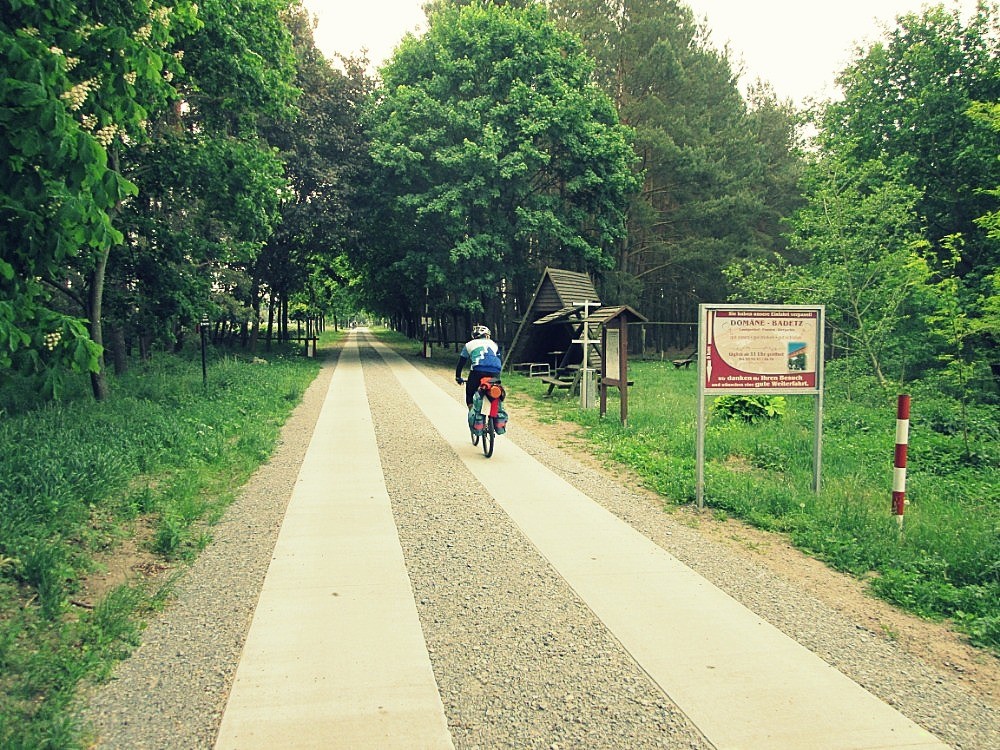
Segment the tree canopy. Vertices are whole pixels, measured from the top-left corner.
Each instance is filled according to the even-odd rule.
[[[997,368],[1000,160],[997,147],[1000,59],[997,5],[982,1],[971,18],[937,5],[903,16],[841,72],[842,97],[816,108],[814,142],[804,149],[797,134],[802,115],[760,81],[743,93],[727,51],[713,46],[710,30],[679,0],[429,0],[427,33],[407,37],[373,78],[365,60],[326,60],[315,47],[310,18],[298,0],[179,0],[168,5],[160,0],[0,0],[0,136],[0,371],[31,376],[51,395],[69,369],[91,372],[95,397],[106,396],[104,355],[125,368],[129,353],[181,346],[200,318],[209,314],[215,332],[253,348],[267,308],[267,334],[287,332],[288,312],[343,315],[362,305],[416,331],[422,316],[483,316],[508,340],[545,265],[590,272],[606,302],[631,304],[655,321],[693,321],[698,303],[725,298],[826,303],[838,353],[863,354],[868,367],[885,381],[927,370],[966,390]]]
[[[346,250],[357,242],[360,229],[356,204],[367,175],[368,153],[367,137],[359,123],[360,111],[374,83],[365,75],[362,60],[340,60],[341,67],[336,68],[315,49],[308,15],[301,10],[287,19],[295,49],[297,68],[295,83],[301,92],[297,116],[294,120],[276,119],[263,130],[284,164],[289,188],[280,196],[280,223],[268,239],[253,269],[253,286],[270,290],[270,311],[299,295],[302,306],[313,318],[325,313],[344,315],[353,295],[353,281],[347,267]],[[261,296],[254,292],[251,305],[259,316]]]
[[[590,271],[611,265],[611,247],[623,237],[626,200],[635,185],[628,131],[620,125],[612,101],[592,80],[593,67],[576,38],[548,22],[544,8],[533,3],[522,9],[473,2],[464,8],[449,4],[431,12],[425,36],[405,39],[390,62],[380,71],[382,80],[366,114],[375,169],[373,223],[355,257],[366,278],[371,305],[412,318],[423,312],[427,298],[451,310],[483,311],[502,298],[507,316],[518,314],[545,264]]]
[[[199,26],[193,5],[183,0],[170,7],[151,2],[94,2],[83,4],[45,0],[4,1],[0,15],[0,41],[4,63],[0,85],[0,191],[0,365],[45,374],[49,390],[57,388],[59,368],[65,364],[96,371],[101,353],[100,338],[82,322],[94,304],[81,298],[78,289],[67,287],[67,268],[75,268],[85,277],[102,273],[108,252],[125,238],[115,218],[122,203],[137,194],[137,186],[122,174],[116,156],[123,143],[136,148],[147,139],[148,118],[177,96],[170,80],[182,71],[179,59],[170,53],[177,39]],[[60,298],[75,300],[83,309],[67,309]]]
[[[960,11],[935,5],[918,14],[903,14],[883,40],[875,43],[842,72],[839,78],[845,97],[827,107],[822,118],[821,143],[826,151],[835,151],[856,166],[878,158],[901,170],[904,181],[922,191],[916,209],[926,224],[927,238],[938,249],[946,236],[961,234],[964,241],[959,272],[977,277],[1000,264],[1000,246],[987,238],[977,220],[995,207],[995,197],[984,191],[1000,183],[996,132],[985,122],[968,114],[976,102],[996,103],[1000,98],[1000,24],[995,5],[981,1],[972,17],[964,23]]]
[[[1000,41],[997,7],[984,2],[966,23],[957,10],[936,6],[900,17],[884,39],[858,52],[858,58],[840,75],[845,97],[828,103],[820,112],[818,141],[802,186],[806,204],[791,220],[790,246],[804,262],[792,267],[780,261],[731,266],[729,274],[740,294],[752,300],[825,302],[840,333],[838,353],[861,352],[882,382],[939,372],[943,389],[957,388],[963,398],[975,384],[987,393],[993,380],[988,366],[997,364],[996,279],[1000,250],[995,229],[997,186],[1000,182],[996,124],[989,114],[1000,96]]]
[[[357,140],[357,105],[340,75],[315,51],[307,18],[298,0],[184,1],[56,2],[49,0],[3,1],[0,42],[4,50],[0,215],[0,367],[39,376],[54,393],[67,364],[92,372],[95,397],[105,397],[103,352],[112,351],[117,367],[136,344],[145,357],[154,345],[175,346],[205,313],[223,329],[245,331],[258,316],[257,299],[269,285],[291,295],[306,285],[289,286],[284,265],[258,263],[265,246],[309,247],[290,262],[316,266],[337,219],[314,220],[312,230],[295,229],[273,242],[289,207],[305,201],[341,217],[347,215],[343,185],[354,178],[344,165],[359,147],[342,148],[334,142]],[[305,127],[286,138],[293,123],[308,119],[296,105],[304,90],[310,102],[323,105],[307,113],[325,145],[317,146]],[[309,170],[294,165],[292,140],[318,155]],[[341,176],[309,185],[304,173],[335,175]],[[298,55],[293,45],[293,31],[301,38]],[[295,278],[309,279],[308,268]]]
[[[689,6],[675,0],[552,0],[553,15],[561,26],[579,35],[596,62],[596,79],[613,98],[623,121],[632,127],[643,189],[630,202],[627,240],[619,244],[614,272],[605,274],[605,290],[615,299],[633,304],[655,320],[694,320],[698,301],[723,299],[727,285],[719,271],[730,259],[782,248],[779,222],[797,203],[798,159],[795,148],[795,117],[790,105],[779,102],[765,85],[756,89],[750,109],[738,89],[736,73],[725,51],[714,48],[708,30],[697,22]]]

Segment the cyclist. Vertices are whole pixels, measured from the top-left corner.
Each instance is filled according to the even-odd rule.
[[[499,346],[490,338],[491,334],[488,327],[481,325],[474,325],[472,331],[472,339],[465,344],[456,366],[455,377],[457,384],[463,384],[462,373],[467,361],[471,367],[466,386],[466,398],[467,408],[471,410],[474,395],[480,384],[481,377],[495,377],[499,375],[502,365],[499,355]]]

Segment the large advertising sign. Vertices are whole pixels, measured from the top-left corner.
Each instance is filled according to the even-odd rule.
[[[702,387],[707,391],[747,392],[758,391],[781,393],[816,393],[822,383],[822,307],[748,305],[742,306],[702,305],[702,340],[700,350],[704,362]]]

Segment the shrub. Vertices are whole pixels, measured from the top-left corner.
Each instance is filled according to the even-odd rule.
[[[773,419],[781,418],[785,414],[787,406],[784,396],[762,395],[724,395],[715,399],[713,405],[713,413],[718,415],[727,421],[738,421],[753,424]]]

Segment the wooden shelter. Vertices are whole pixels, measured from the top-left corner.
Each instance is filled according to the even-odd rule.
[[[583,304],[588,302],[591,312],[600,307],[600,301],[593,283],[588,274],[546,267],[505,357],[504,369],[512,369],[517,365],[534,363],[547,365],[552,369],[558,369],[560,365],[573,351],[572,339],[582,326]],[[582,359],[580,348],[577,344],[576,362]]]

